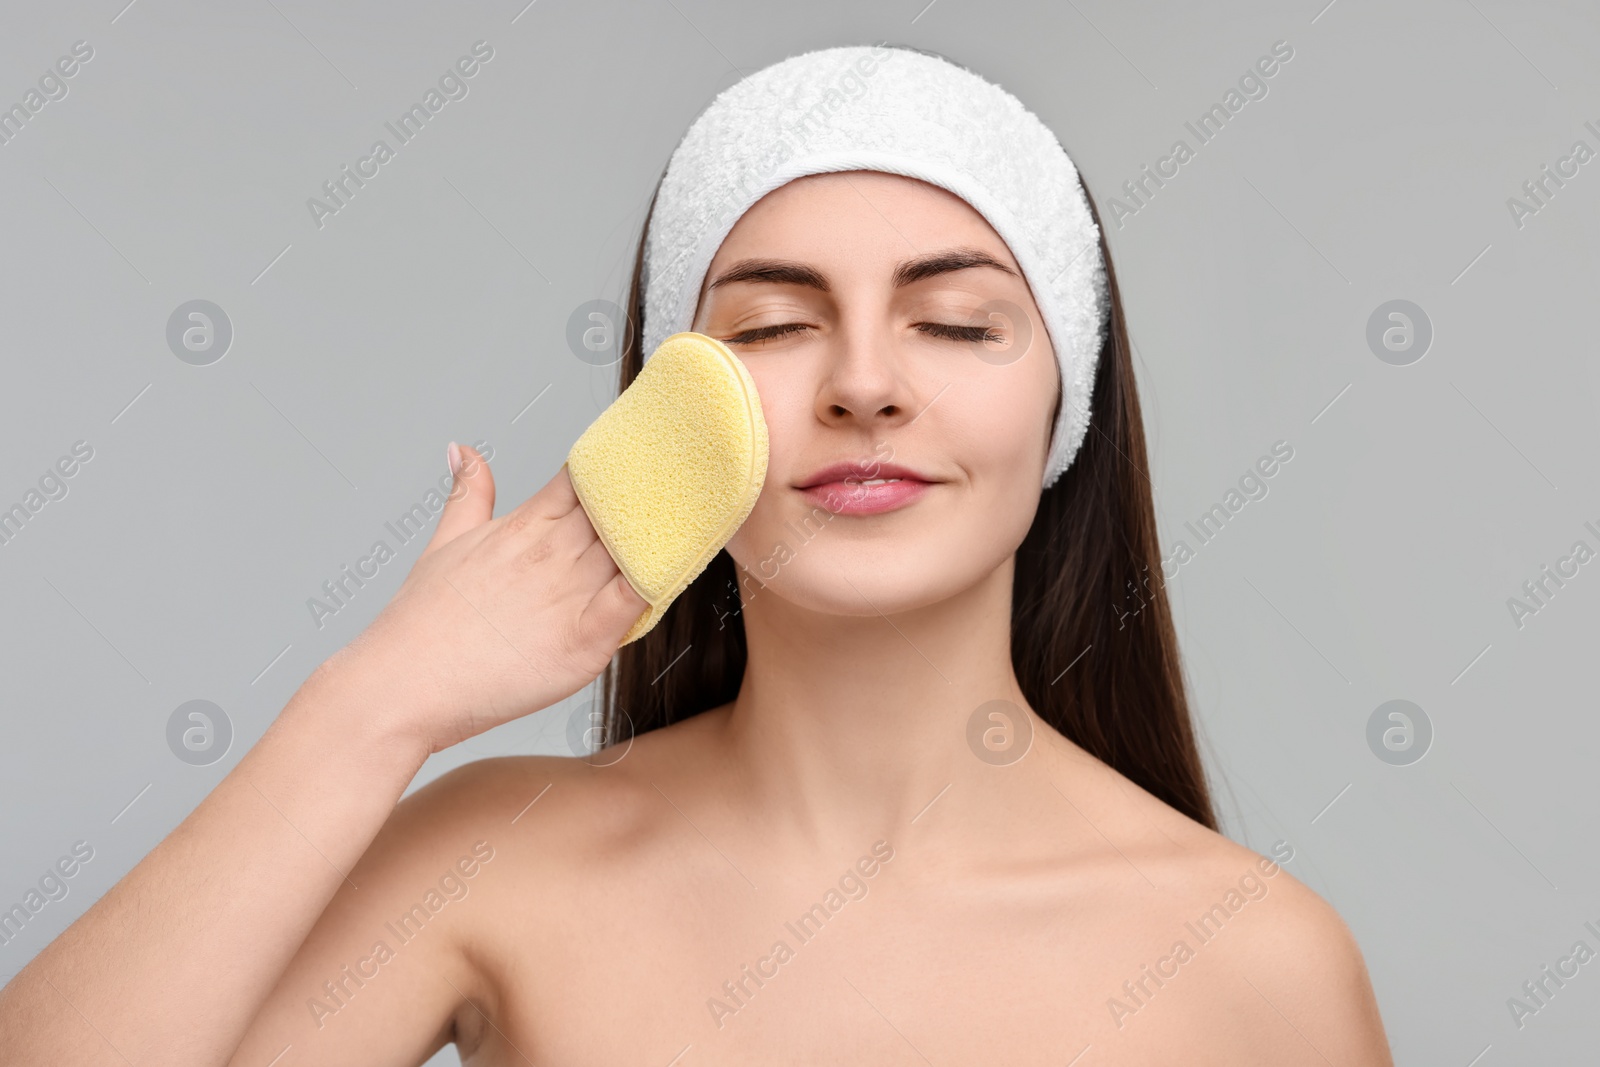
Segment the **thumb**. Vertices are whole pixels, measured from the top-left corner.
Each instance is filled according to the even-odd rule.
[[[454,456],[452,487],[434,534],[422,554],[427,555],[466,531],[482,525],[492,518],[495,498],[495,484],[487,462],[472,447],[452,442],[446,457]]]

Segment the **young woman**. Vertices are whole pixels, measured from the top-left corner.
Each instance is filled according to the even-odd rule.
[[[764,493],[731,542],[647,636],[617,651],[643,606],[596,537],[562,469],[533,497],[496,519],[493,474],[469,449],[450,449],[457,489],[413,572],[371,627],[308,678],[260,742],[176,830],[15,979],[0,998],[0,1049],[7,1064],[418,1064],[452,1040],[467,1064],[1391,1064],[1359,948],[1334,910],[1275,863],[1219,835],[1196,751],[1166,598],[1146,578],[1160,563],[1129,344],[1108,256],[1109,321],[1081,448],[1058,482],[1041,491],[1063,393],[1061,366],[1018,256],[967,200],[916,177],[862,169],[803,175],[758,198],[720,242],[699,287],[692,328],[728,343],[756,380],[772,444]],[[430,753],[569,697],[605,672],[605,748],[587,760],[527,755],[470,762],[396,803]],[[646,356],[636,332],[621,364],[625,388]],[[643,239],[629,309],[645,319]],[[1127,614],[1130,581],[1149,601]]]

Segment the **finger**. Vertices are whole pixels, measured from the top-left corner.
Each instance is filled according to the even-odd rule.
[[[570,567],[599,537],[581,504],[559,518],[543,524],[544,532],[538,539],[526,538],[514,543],[519,554],[539,559],[552,558]]]
[[[565,516],[580,505],[572,486],[565,462],[543,487],[497,521],[511,537],[515,537],[531,527],[536,527],[539,519],[551,520]]]
[[[601,539],[596,536],[579,557],[572,569],[582,588],[594,589],[598,590],[601,585],[620,573],[620,569]]]
[[[433,536],[421,555],[427,555],[467,531],[488,522],[492,517],[495,498],[495,484],[487,462],[469,445],[457,445],[459,461],[453,476],[451,490]]]
[[[604,585],[591,601],[580,619],[580,632],[608,643],[608,647],[617,647],[630,628],[650,605],[632,587],[620,572],[616,578]]]

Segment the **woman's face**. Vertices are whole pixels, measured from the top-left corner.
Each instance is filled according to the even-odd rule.
[[[749,517],[726,547],[733,559],[766,587],[761,592],[827,614],[864,615],[909,610],[942,600],[970,587],[1006,562],[1024,538],[1038,506],[1059,379],[1057,363],[1035,302],[1008,247],[976,210],[954,194],[919,180],[869,170],[804,176],[766,195],[739,219],[711,262],[692,329],[723,341],[741,358],[756,384],[769,432],[770,454],[766,484]],[[862,465],[855,473],[827,469],[850,461]],[[875,487],[871,480],[895,477],[901,483]]]

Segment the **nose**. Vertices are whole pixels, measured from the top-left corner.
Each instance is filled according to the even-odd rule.
[[[890,335],[878,329],[839,330],[830,344],[816,398],[818,420],[830,426],[883,430],[903,425],[915,416],[912,384],[907,378],[907,368]]]

